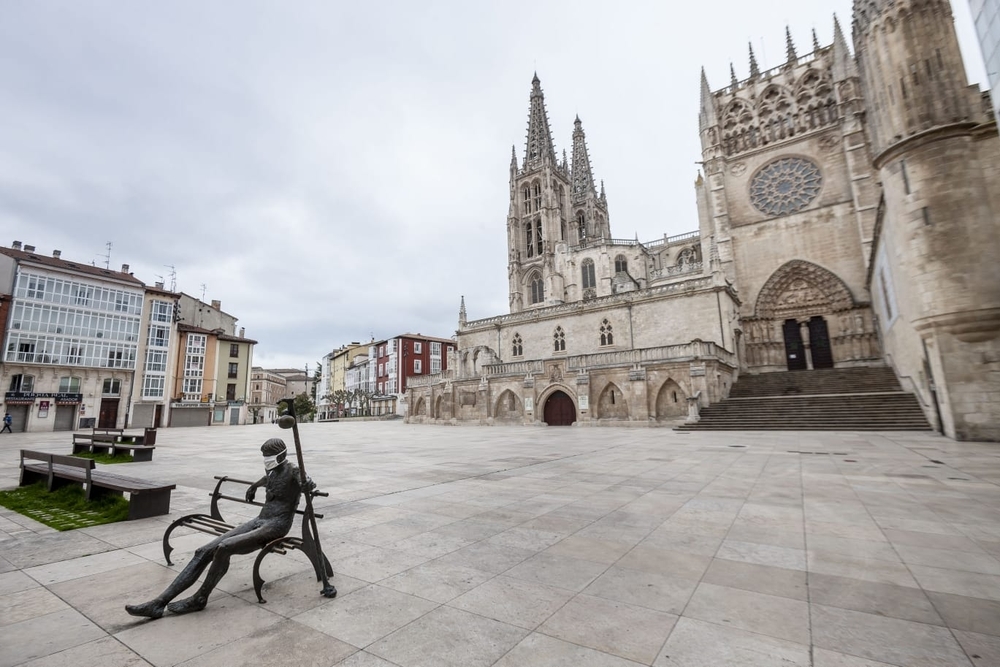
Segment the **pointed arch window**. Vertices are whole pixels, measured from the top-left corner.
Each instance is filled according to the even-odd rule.
[[[543,243],[542,222],[540,218],[535,220],[535,234],[536,254],[540,257],[543,253]]]
[[[587,235],[586,224],[586,219],[585,215],[583,211],[579,211],[577,214],[577,222],[578,238],[581,243],[586,239]]]
[[[594,262],[590,259],[585,259],[582,263],[582,285],[583,289],[595,288],[596,284],[595,267]]]
[[[523,356],[523,348],[522,339],[519,334],[520,333],[515,333],[513,338],[512,345],[512,356],[517,357]]]
[[[529,221],[524,224],[525,244],[527,257],[532,258],[535,252],[534,226],[532,221]]]
[[[544,299],[544,285],[541,277],[536,272],[530,279],[530,290],[531,304],[543,303]]]
[[[534,198],[533,203],[533,209],[536,211],[540,211],[542,207],[542,188],[540,183],[536,181],[533,185],[533,194]]]
[[[554,340],[554,351],[557,352],[565,351],[566,347],[565,340],[565,335],[563,330],[561,326],[557,326],[554,332],[553,338]]]
[[[623,255],[618,255],[615,259],[615,273],[623,273],[627,272],[627,258]]]
[[[525,186],[522,190],[522,206],[523,214],[527,215],[531,213],[531,192],[529,186]]]
[[[612,326],[608,319],[603,319],[600,329],[600,336],[601,346],[608,346],[613,345],[613,337]]]

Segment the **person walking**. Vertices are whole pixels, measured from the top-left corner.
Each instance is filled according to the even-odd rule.
[[[11,424],[12,426],[12,418],[8,411],[3,418],[3,427],[0,431],[0,433],[7,432],[12,433]]]

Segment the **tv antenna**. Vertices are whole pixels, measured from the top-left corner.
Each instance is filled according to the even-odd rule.
[[[109,241],[105,243],[106,249],[106,253],[104,256],[106,269],[110,270],[110,266],[111,252],[113,245],[113,241]]]
[[[200,285],[201,289],[201,299],[203,303],[206,295],[207,288],[206,284],[203,283]]]
[[[170,292],[176,292],[176,279],[177,275],[174,265],[164,265],[165,267],[170,269],[169,278],[170,276]]]

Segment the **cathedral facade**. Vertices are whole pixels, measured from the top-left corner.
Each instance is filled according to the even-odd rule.
[[[526,148],[511,158],[507,223],[510,313],[469,321],[462,302],[455,355],[446,374],[424,378],[408,391],[408,419],[415,422],[613,425],[665,425],[696,418],[699,408],[724,399],[740,374],[888,364],[921,401],[929,420],[953,437],[1000,439],[1000,275],[995,257],[1000,257],[1000,142],[985,96],[967,85],[947,0],[856,0],[853,55],[837,22],[832,43],[800,56],[788,35],[785,63],[761,72],[750,49],[750,77],[714,91],[702,72],[699,121],[704,172],[696,180],[699,230],[646,242],[613,237],[605,188],[594,180],[581,120],[574,120],[571,157],[556,155],[539,79],[532,79]]]

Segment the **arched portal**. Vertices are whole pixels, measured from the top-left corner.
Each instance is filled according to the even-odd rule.
[[[434,411],[433,418],[438,419],[442,419],[446,417],[442,414],[444,402],[444,396],[438,396],[435,402],[434,407]]]
[[[869,305],[858,304],[845,282],[829,270],[805,260],[792,260],[783,265],[770,276],[758,293],[753,316],[743,320],[742,327],[745,333],[747,367],[763,370],[798,370],[816,368],[830,368],[843,363],[853,365],[878,358],[877,344]]]
[[[416,416],[426,416],[426,402],[423,397],[418,398],[413,410],[413,414]]]
[[[545,423],[550,426],[568,426],[573,424],[576,420],[576,408],[572,399],[563,391],[557,390],[546,399],[543,413]]]

